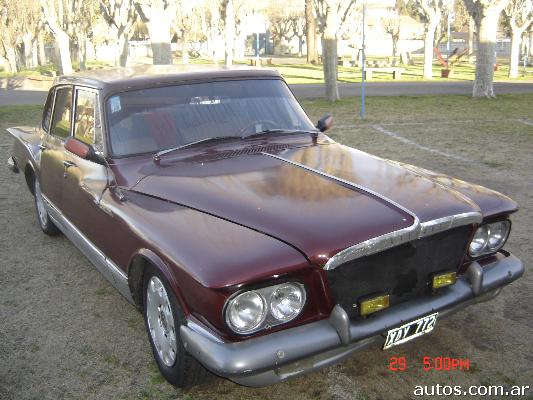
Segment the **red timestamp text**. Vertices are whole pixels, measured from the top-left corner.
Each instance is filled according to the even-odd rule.
[[[424,371],[461,371],[470,369],[470,361],[468,358],[462,359],[463,358],[445,357],[440,356],[434,357],[424,356],[420,361],[415,363],[417,366],[421,366]],[[389,362],[389,370],[394,371],[404,371],[408,368],[408,363],[405,356],[400,357],[390,357]]]

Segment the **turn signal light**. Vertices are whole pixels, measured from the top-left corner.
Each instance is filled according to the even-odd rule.
[[[433,276],[432,281],[432,288],[435,289],[455,284],[457,277],[456,272],[448,272],[446,273],[438,274]]]
[[[365,316],[389,307],[390,303],[389,302],[389,295],[387,294],[368,298],[364,300],[360,301],[359,307],[360,309],[360,315]]]

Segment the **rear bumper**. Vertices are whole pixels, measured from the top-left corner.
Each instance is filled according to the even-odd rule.
[[[351,322],[346,313],[339,305],[335,306],[329,318],[323,320],[240,342],[230,343],[223,343],[193,323],[181,327],[181,337],[187,351],[207,368],[217,374],[243,385],[256,387],[270,385],[288,378],[317,370],[340,361],[355,352],[373,344],[382,345],[385,339],[383,335],[390,329],[438,310],[440,318],[473,304],[489,300],[497,296],[502,287],[519,278],[524,272],[522,262],[512,255],[497,254],[495,261],[482,267],[475,262],[470,265],[465,274],[461,276],[453,286],[445,288],[435,295],[406,302],[382,311],[363,321]]]

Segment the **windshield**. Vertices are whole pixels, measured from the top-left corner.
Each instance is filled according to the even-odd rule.
[[[225,81],[179,85],[128,91],[110,97],[107,102],[107,113],[109,124],[110,142],[112,153],[117,157],[164,150],[211,138],[244,137],[270,130],[314,130],[314,127],[284,82],[278,79],[247,80]]]

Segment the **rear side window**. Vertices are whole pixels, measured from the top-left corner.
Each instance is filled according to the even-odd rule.
[[[49,132],[50,122],[52,114],[52,110],[54,95],[55,90],[51,89],[49,92],[45,105],[43,112],[42,121],[41,125],[43,130],[47,132]]]
[[[70,136],[70,132],[72,116],[72,87],[64,87],[56,89],[55,103],[50,130],[51,134],[62,139],[64,139]]]

